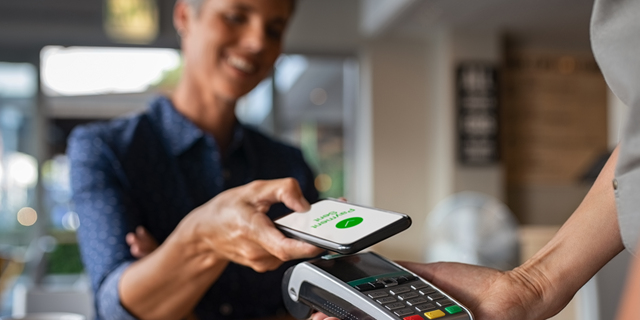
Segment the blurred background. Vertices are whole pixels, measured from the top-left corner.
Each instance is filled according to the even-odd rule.
[[[420,261],[453,260],[510,268],[543,246],[579,204],[617,141],[626,107],[610,93],[590,50],[589,23],[593,0],[300,0],[294,20],[289,29],[283,56],[278,60],[273,74],[241,101],[236,112],[241,121],[300,147],[317,175],[315,185],[323,197],[347,197],[351,202],[407,213],[413,218],[413,228],[373,248],[389,258]],[[181,61],[178,38],[172,24],[173,0],[4,0],[0,2],[0,316],[39,311],[73,311],[92,317],[90,289],[80,261],[75,235],[79,222],[70,200],[66,138],[75,125],[140,112],[154,95],[170,94],[180,75]],[[623,252],[592,281],[557,319],[611,319],[615,313],[629,257]]]

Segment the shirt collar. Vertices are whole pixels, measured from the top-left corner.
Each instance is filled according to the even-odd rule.
[[[215,145],[216,143],[212,136],[204,132],[177,110],[169,99],[165,97],[158,97],[151,105],[150,113],[158,120],[158,124],[170,151],[173,155],[177,156],[185,152],[201,138],[205,138]],[[232,141],[229,151],[232,152],[241,147],[245,135],[243,126],[236,122]]]

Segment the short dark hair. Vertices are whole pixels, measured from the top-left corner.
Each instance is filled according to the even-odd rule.
[[[197,12],[199,12],[203,3],[206,0],[182,0],[186,3]]]
[[[209,0],[182,0],[185,2],[192,8],[197,12],[199,12],[201,8],[203,3]],[[294,12],[296,7],[297,0],[289,0],[291,1],[292,9],[291,11]]]

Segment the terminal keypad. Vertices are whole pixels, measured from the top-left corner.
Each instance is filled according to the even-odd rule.
[[[408,320],[415,320],[434,319],[438,318],[447,319],[449,315],[457,314],[464,311],[461,307],[438,291],[414,276],[408,275],[400,277],[376,279],[375,281],[355,286],[355,288],[385,308],[396,315],[399,319]]]
[[[398,300],[393,297],[387,297],[383,298],[376,300],[379,304],[386,304],[394,302],[398,302],[396,301]]]

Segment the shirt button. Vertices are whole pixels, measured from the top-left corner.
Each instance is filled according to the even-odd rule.
[[[613,189],[616,190],[618,189],[618,184],[617,179],[613,179],[612,184],[613,182]]]
[[[220,306],[220,313],[225,316],[231,315],[232,311],[233,313],[233,308],[229,303],[225,303]]]

